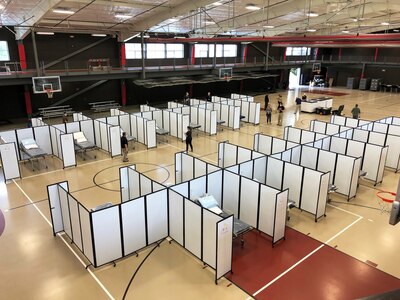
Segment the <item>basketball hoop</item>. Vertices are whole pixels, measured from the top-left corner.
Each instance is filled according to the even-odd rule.
[[[51,89],[45,89],[45,93],[46,92],[49,99],[53,98],[53,90]]]
[[[381,211],[381,213],[390,213],[390,203],[391,205],[394,201],[397,193],[385,191],[380,191],[376,193],[376,195],[379,199],[380,198],[379,204]]]

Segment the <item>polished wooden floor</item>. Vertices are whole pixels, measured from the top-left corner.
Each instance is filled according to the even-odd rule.
[[[0,299],[121,299],[134,272],[153,247],[143,250],[138,257],[132,256],[117,262],[116,268],[111,265],[96,269],[91,268],[85,269],[86,262],[63,235],[54,238],[52,234],[46,188],[48,184],[68,180],[71,192],[89,208],[105,202],[117,203],[119,199],[118,186],[118,168],[123,164],[120,157],[111,159],[105,154],[98,152],[96,160],[89,158],[84,161],[78,158],[78,167],[63,170],[60,160],[53,158],[47,159],[48,168],[32,171],[29,164],[21,164],[23,179],[0,184],[0,207],[5,219],[5,227],[0,239]],[[386,169],[383,183],[375,188],[369,181],[361,181],[356,198],[348,202],[342,196],[334,195],[327,209],[327,217],[316,223],[311,215],[292,209],[288,226],[331,246],[361,261],[366,262],[387,273],[400,279],[400,264],[398,258],[400,247],[400,225],[392,226],[388,224],[388,215],[381,213],[376,193],[378,189],[395,192],[400,175]],[[214,284],[212,271],[179,246],[164,241],[149,257],[141,267],[126,295],[126,299],[248,299],[249,295],[226,279],[220,280],[218,285]],[[251,148],[254,133],[261,132],[281,138],[284,126],[290,125],[307,129],[311,119],[328,120],[329,117],[306,113],[294,114],[295,106],[294,100],[296,95],[305,91],[294,90],[282,93],[285,107],[283,126],[277,126],[277,114],[273,114],[273,125],[267,125],[263,110],[259,127],[245,124],[237,131],[225,129],[213,137],[202,134],[193,138],[194,155],[207,161],[217,163],[217,146],[220,141],[228,140],[232,143]],[[174,184],[174,153],[185,149],[183,142],[170,137],[167,143],[158,144],[156,149],[146,150],[144,146],[138,144],[129,154],[130,163],[136,164],[137,169],[153,179],[166,184]],[[394,115],[400,117],[400,94],[363,91],[335,88],[331,90],[347,94],[334,97],[334,107],[345,104],[344,115],[350,115],[350,110],[358,102],[362,118],[372,120]],[[277,94],[271,94],[270,102],[275,109]],[[264,95],[259,95],[255,100],[263,103]],[[319,96],[318,89],[314,91],[309,97]],[[327,290],[327,299],[334,299]]]

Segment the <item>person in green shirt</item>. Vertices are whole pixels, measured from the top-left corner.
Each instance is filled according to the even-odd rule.
[[[361,111],[360,110],[358,106],[358,104],[356,104],[354,108],[351,111],[353,118],[354,119],[359,119]]]

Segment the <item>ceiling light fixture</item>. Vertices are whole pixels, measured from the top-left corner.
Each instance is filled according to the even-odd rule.
[[[215,24],[215,22],[213,21],[204,21],[204,24],[209,25]]]
[[[104,34],[96,33],[98,34],[91,34],[91,36],[96,37],[105,37],[108,35]]]
[[[253,4],[247,4],[245,8],[249,10],[260,10],[261,8]]]
[[[381,22],[381,25],[386,26],[390,25],[390,23],[388,22]]]
[[[175,22],[180,21],[176,18],[172,18],[168,19],[170,22]]]
[[[219,2],[215,2],[213,3],[212,4],[212,5],[217,6],[223,5],[223,3]]]
[[[307,32],[316,32],[316,29],[307,29]]]
[[[270,25],[264,25],[263,28],[266,28],[271,29],[275,27],[276,26]]]
[[[342,30],[342,33],[346,33],[347,34],[351,32],[348,30]]]
[[[128,19],[133,17],[131,15],[121,14],[123,13],[119,13],[114,16],[117,18],[124,19]]]
[[[70,10],[64,9],[54,9],[52,10],[54,13],[63,14],[67,14],[71,15],[75,13],[75,12]]]
[[[393,32],[399,32],[400,30],[398,29],[394,29]]]
[[[36,32],[37,35],[54,35],[54,32]]]
[[[314,12],[310,12],[306,14],[308,17],[317,17],[320,15]]]

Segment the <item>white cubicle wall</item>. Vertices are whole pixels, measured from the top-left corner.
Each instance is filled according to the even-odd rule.
[[[245,95],[233,93],[231,93],[231,99],[238,99],[243,101],[254,102],[254,97],[252,96]]]
[[[0,142],[0,155],[3,177],[5,181],[12,180],[12,179],[21,178],[21,173],[18,160],[18,156],[16,145],[14,142],[8,142],[4,141],[0,135],[1,144]]]
[[[298,165],[282,159],[282,153],[278,153],[278,157],[266,156],[253,159],[228,168],[226,169],[240,175],[267,185],[282,191],[288,188],[288,199],[295,202],[295,206],[314,215],[315,221],[325,215],[330,174],[329,170],[324,172]],[[234,149],[230,148],[228,151]],[[292,149],[286,150],[291,151]]]
[[[211,173],[220,169],[219,167],[209,163],[203,161],[190,155],[183,151],[175,153],[175,184],[190,180],[204,175]]]
[[[274,244],[284,238],[285,230],[287,199],[287,190],[282,191],[237,174],[228,170],[218,170],[211,173],[183,182],[171,187],[171,189],[195,202],[200,197],[207,195],[212,195],[216,200],[221,208],[225,213],[230,214],[254,228],[272,237],[272,243]],[[182,167],[182,172],[190,173],[192,169],[189,165],[184,164]]]
[[[211,135],[215,135],[217,132],[217,111],[211,110],[197,106],[187,106],[174,102],[168,102],[168,109],[171,111],[183,114],[190,114],[190,124],[197,124],[201,126],[198,130],[202,131]]]
[[[223,104],[226,104],[240,107],[240,113],[242,117],[243,115],[242,121],[250,123],[256,125],[258,125],[260,121],[260,117],[261,107],[260,103],[256,102],[252,102],[244,101],[236,99],[220,98],[222,97],[213,96],[212,98],[212,102],[219,102]]]
[[[350,128],[354,128],[367,124],[372,122],[368,120],[358,119],[349,118],[344,116],[335,115],[331,115],[330,119],[330,123],[343,126],[350,127]]]
[[[234,130],[240,128],[240,106],[234,106],[217,102],[210,102],[202,100],[194,99],[190,99],[190,105],[193,106],[198,106],[198,107],[217,111],[217,120],[223,121],[225,126],[233,129]]]
[[[291,126],[287,126],[284,128],[283,139],[285,140],[299,144],[305,144],[319,140],[327,136],[326,134],[322,134],[320,133],[302,129],[293,127]]]
[[[118,109],[111,109],[110,112],[112,118],[107,118],[105,122],[110,122],[115,125],[118,124],[122,129],[125,132],[129,135],[135,138],[137,142],[141,143],[147,146],[148,149],[153,148],[157,146],[156,133],[156,121],[149,119],[145,117],[140,113],[129,114],[125,112]]]
[[[268,155],[270,155],[282,152],[288,149],[298,146],[298,143],[291,142],[286,140],[267,135],[266,135],[262,133],[258,133],[254,135],[253,144],[253,150]]]
[[[256,151],[232,144],[231,145],[228,141],[224,141],[219,143],[218,148],[218,167],[224,168],[240,164],[240,163],[248,161],[256,158],[265,156],[264,154]]]
[[[143,196],[137,197],[116,205],[106,206],[97,210],[88,210],[77,201],[68,191],[68,181],[47,186],[54,235],[60,232],[65,232],[72,241],[94,267],[98,267],[137,252],[147,246],[160,241],[169,236],[209,266],[216,270],[215,281],[231,270],[233,216],[223,218],[203,208],[176,192],[165,188]],[[130,166],[121,168],[121,174],[127,174],[130,170],[137,172]],[[140,189],[140,186],[134,185],[130,189]],[[217,231],[222,224],[225,231]],[[133,194],[140,194],[139,191]]]
[[[122,203],[132,199],[144,196],[156,192],[165,188],[163,185],[153,180],[141,173],[135,170],[135,165],[130,165],[132,166],[123,167],[119,169],[120,174],[119,176],[120,180],[121,200]]]
[[[388,146],[387,160],[385,166],[389,168],[393,169],[397,172],[400,168],[400,126],[383,123],[376,121],[364,124],[356,128],[349,129],[340,125],[333,124],[315,120],[310,122],[310,129],[313,131],[323,132],[330,128],[332,132],[336,131],[331,134],[338,134],[349,139],[362,142],[379,145],[380,146]]]
[[[351,140],[352,130],[349,130],[338,133],[339,136],[328,136],[321,139],[317,137],[319,133],[315,133],[316,141],[320,140],[317,147],[329,151],[355,157],[362,157],[361,169],[367,173],[363,178],[373,181],[375,185],[382,182],[384,173],[384,169],[386,162],[388,150],[388,146],[382,146],[374,144]],[[306,134],[311,136],[310,131],[291,127],[285,127],[285,132],[284,137],[286,137],[292,141],[298,140],[298,137]],[[315,142],[310,142],[315,146]]]

